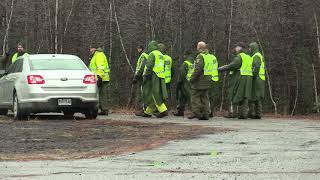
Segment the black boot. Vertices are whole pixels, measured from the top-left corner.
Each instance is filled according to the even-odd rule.
[[[154,115],[158,118],[163,118],[167,116],[168,116],[168,111],[167,111]]]
[[[184,116],[184,112],[179,110],[177,112],[173,114],[174,116],[183,117]]]
[[[142,111],[137,111],[136,113],[135,111],[135,116],[140,116],[140,117],[144,115],[144,112]]]
[[[209,120],[209,115],[206,114],[202,116],[198,119],[201,120]]]

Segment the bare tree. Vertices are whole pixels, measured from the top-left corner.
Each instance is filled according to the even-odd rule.
[[[7,20],[5,33],[3,41],[3,56],[6,52],[7,40],[9,36],[9,32],[11,24],[12,14],[13,16],[14,4],[14,0],[11,0],[10,14],[8,19],[6,14],[6,20]]]

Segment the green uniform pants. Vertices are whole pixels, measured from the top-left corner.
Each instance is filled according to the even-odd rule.
[[[248,103],[248,99],[246,99],[242,100],[239,104],[239,115],[238,117],[242,119],[247,119],[248,117],[248,109],[249,111]]]
[[[133,98],[135,101],[132,102],[136,102],[136,107],[138,110],[142,110],[144,109],[143,96],[143,86],[142,88],[143,82],[141,81],[137,81],[139,82],[134,85],[134,89]]]
[[[167,108],[170,109],[172,103],[172,99],[171,96],[172,98],[171,89],[171,83],[166,83],[166,86],[168,97],[165,104],[166,104]]]
[[[189,82],[183,82],[177,85],[177,90],[176,94],[178,106],[177,104],[177,111],[180,112],[184,112],[187,105],[188,104],[190,104],[191,100],[191,86]]]
[[[219,106],[219,100],[220,96],[219,85],[217,82],[215,82],[209,92],[210,106],[211,114],[214,115],[217,110]]]
[[[200,116],[208,116],[210,112],[209,97],[209,89],[204,90],[192,89],[191,92],[191,96],[192,110],[195,115]]]
[[[254,101],[250,101],[249,104],[249,117],[261,117],[262,115],[262,102],[261,100],[258,100]]]
[[[102,111],[107,111],[105,112],[109,111],[108,94],[108,90],[109,82],[105,81],[104,82],[103,81],[99,87],[98,86],[99,94],[99,106]]]

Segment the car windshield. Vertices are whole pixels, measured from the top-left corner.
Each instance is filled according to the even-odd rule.
[[[34,70],[85,70],[86,68],[84,64],[78,59],[34,59],[36,60],[31,60],[31,69]]]

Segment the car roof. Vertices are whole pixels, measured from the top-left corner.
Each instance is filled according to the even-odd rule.
[[[71,59],[69,60],[73,59],[71,60],[77,59],[81,59],[78,56],[65,54],[36,54],[34,55],[29,55],[29,59],[31,60],[46,59],[62,59],[66,60]]]

